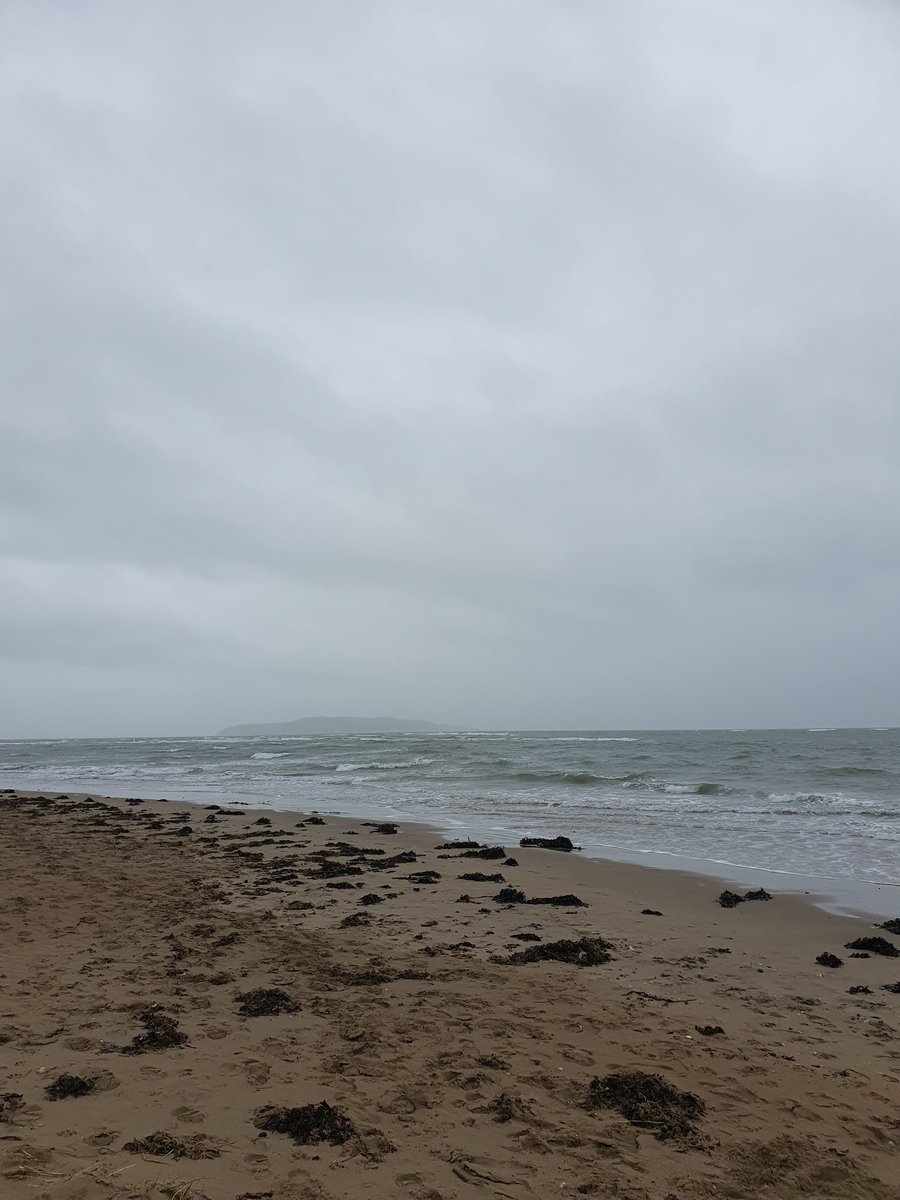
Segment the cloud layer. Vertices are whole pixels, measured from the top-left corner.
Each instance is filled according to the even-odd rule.
[[[726,4],[713,0],[550,5],[513,0],[423,5],[412,0],[251,6],[231,1],[79,4],[9,1],[0,14],[0,426],[3,497],[0,525],[0,736],[207,732],[227,723],[339,712],[392,713],[494,728],[896,723],[900,600],[900,348],[894,326],[900,303],[900,15],[875,0]]]

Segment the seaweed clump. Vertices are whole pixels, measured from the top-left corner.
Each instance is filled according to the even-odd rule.
[[[900,918],[892,918],[882,923],[879,927],[890,933],[900,936]]]
[[[723,891],[718,898],[718,902],[722,907],[729,908],[733,908],[742,903],[753,901],[770,901],[773,897],[764,889],[760,888],[746,892],[743,896],[729,890]]]
[[[266,1106],[257,1110],[254,1116],[254,1126],[265,1132],[275,1132],[288,1135],[299,1145],[324,1142],[339,1146],[353,1137],[356,1131],[350,1119],[338,1110],[331,1107],[325,1100],[317,1104],[310,1104],[300,1107]]]
[[[600,937],[583,937],[577,940],[563,939],[555,942],[545,943],[511,954],[508,958],[497,960],[511,964],[523,964],[542,961],[556,961],[583,967],[604,964],[612,960],[610,944]]]
[[[900,957],[900,952],[895,945],[886,939],[879,936],[874,937],[868,936],[859,938],[845,945],[847,949],[867,952],[887,957]]]
[[[281,989],[276,988],[270,989],[260,988],[236,995],[236,999],[240,1005],[239,1011],[242,1015],[253,1017],[268,1015],[278,1015],[284,1012],[297,1012],[298,1005]]]
[[[530,1115],[527,1107],[522,1101],[504,1092],[484,1106],[475,1111],[493,1113],[493,1120],[497,1123],[504,1123],[514,1120],[525,1120]]]
[[[554,838],[534,837],[525,837],[521,839],[519,843],[521,847],[541,848],[565,852],[571,852],[576,848],[570,839],[564,836],[559,836]]]
[[[158,1051],[183,1045],[188,1041],[187,1035],[180,1030],[175,1019],[167,1015],[157,1006],[153,1006],[140,1013],[138,1018],[143,1023],[145,1032],[134,1037],[130,1045],[122,1048],[122,1053],[132,1055]]]
[[[22,1094],[18,1093],[9,1092],[7,1093],[0,1093],[0,1121],[7,1122],[11,1121],[13,1115],[24,1107],[25,1102]]]
[[[361,926],[369,925],[371,921],[370,915],[363,913],[353,913],[343,919],[340,923],[340,928],[347,928]]]
[[[816,962],[823,966],[831,968],[837,968],[843,966],[843,961],[838,956],[826,951],[816,957]]]
[[[586,907],[586,903],[574,894],[568,894],[553,896],[527,898],[523,890],[512,887],[505,887],[493,898],[496,903],[507,904],[549,905],[563,907]]]
[[[658,1074],[631,1071],[610,1074],[602,1078],[595,1077],[590,1081],[586,1105],[587,1109],[608,1108],[616,1110],[632,1124],[651,1130],[659,1141],[671,1140],[687,1143],[697,1140],[696,1122],[706,1111],[705,1103],[692,1093],[680,1091]]]
[[[49,1100],[56,1101],[68,1098],[75,1098],[90,1094],[96,1089],[96,1080],[63,1073],[55,1081],[45,1088],[45,1094]]]
[[[132,1140],[124,1145],[123,1150],[133,1153],[146,1154],[156,1157],[188,1158],[195,1160],[219,1157],[220,1150],[202,1134],[183,1139],[178,1138],[164,1131],[157,1131],[145,1137]]]

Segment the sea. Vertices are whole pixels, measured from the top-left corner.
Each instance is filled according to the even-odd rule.
[[[522,836],[568,836],[589,856],[692,871],[755,884],[766,877],[841,905],[898,915],[900,904],[900,728],[789,730],[569,731],[554,730],[279,737],[188,737],[0,741],[0,787],[64,790],[235,805],[427,823],[449,836],[465,835],[515,846]]]

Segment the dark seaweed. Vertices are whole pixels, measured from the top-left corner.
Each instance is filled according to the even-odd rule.
[[[68,1098],[75,1098],[90,1094],[96,1089],[96,1080],[69,1074],[61,1074],[55,1081],[45,1088],[45,1094],[49,1100],[56,1101]]]
[[[287,993],[278,988],[268,989],[259,988],[236,995],[236,999],[240,1006],[238,1011],[243,1015],[251,1017],[257,1017],[267,1015],[278,1015],[284,1012],[292,1012],[297,1011],[298,1006]]]
[[[575,847],[569,838],[564,836],[559,836],[555,838],[533,837],[526,837],[521,839],[519,844],[523,847],[541,848],[565,852],[570,852],[579,847]]]
[[[865,936],[846,944],[845,948],[858,951],[863,951],[891,958],[900,957],[900,952],[894,944],[879,936]]]
[[[587,1109],[612,1108],[633,1124],[652,1129],[658,1140],[693,1141],[698,1134],[694,1123],[705,1114],[706,1107],[703,1101],[691,1093],[680,1091],[659,1075],[635,1071],[610,1074],[601,1079],[596,1077],[589,1084],[586,1105]]]
[[[843,960],[831,953],[826,951],[816,957],[816,962],[821,965],[831,968],[837,968],[843,966]]]
[[[140,1013],[138,1018],[144,1026],[145,1032],[133,1038],[129,1046],[122,1048],[122,1054],[133,1055],[147,1053],[184,1045],[188,1040],[187,1035],[179,1030],[177,1020],[165,1014],[159,1007],[151,1007]]]
[[[514,953],[507,958],[498,960],[512,964],[523,964],[544,961],[556,961],[581,966],[589,966],[600,965],[611,961],[610,944],[600,937],[583,937],[577,940],[563,939],[555,942],[547,943]]]
[[[295,1108],[268,1106],[258,1109],[254,1115],[254,1125],[260,1130],[288,1135],[299,1145],[324,1142],[339,1146],[355,1135],[355,1128],[348,1117],[332,1107],[326,1101],[318,1103]]]

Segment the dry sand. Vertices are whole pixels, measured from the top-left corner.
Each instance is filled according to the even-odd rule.
[[[882,989],[900,979],[900,958],[851,958],[844,942],[884,933],[868,921],[830,915],[793,896],[720,908],[716,881],[507,846],[520,865],[457,856],[421,826],[380,833],[360,822],[333,817],[309,826],[296,814],[223,813],[179,804],[0,794],[0,1195],[5,1200],[148,1197],[280,1200],[593,1196],[637,1200],[825,1197],[898,1198],[900,996]],[[652,1109],[636,1124],[611,1107],[588,1108],[591,1080],[623,1072],[654,1073],[705,1104],[703,1113],[688,1099],[668,1124]],[[495,962],[515,952],[585,935],[606,939],[613,959],[599,965]],[[302,1108],[324,1102],[333,1107],[294,1114],[303,1130],[324,1116],[339,1140],[297,1144],[289,1135],[256,1127],[266,1106]],[[501,904],[493,899],[504,884],[460,880],[470,871],[496,874],[530,898],[575,892],[588,907]],[[276,1015],[244,1016],[238,996],[256,989],[280,989],[295,1008]],[[186,1042],[137,1054],[121,1052],[146,1031],[173,1032],[169,1017]],[[51,1101],[44,1090],[65,1073],[94,1082],[90,1094]],[[158,1132],[175,1139],[139,1153],[124,1146]],[[380,861],[412,849],[417,859],[379,870]],[[844,960],[837,970],[814,961],[826,949]],[[440,873],[433,884],[409,877],[424,870]]]

